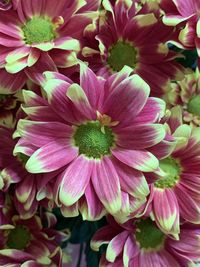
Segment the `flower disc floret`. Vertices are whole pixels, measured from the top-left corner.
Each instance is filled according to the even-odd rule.
[[[169,157],[160,161],[160,167],[166,174],[166,176],[162,178],[155,182],[155,186],[159,188],[170,188],[174,186],[177,182],[179,179],[180,172],[180,168],[177,162],[173,159]]]
[[[75,144],[79,149],[79,154],[83,154],[90,158],[90,157],[95,158],[97,159],[102,157],[102,156],[110,154],[110,149],[112,146],[114,142],[114,137],[112,131],[112,129],[106,126],[103,126],[104,128],[103,130],[101,125],[99,121],[94,121],[78,126],[78,127],[74,135],[74,138]]]
[[[134,68],[136,63],[136,54],[137,56],[136,50],[133,46],[127,43],[120,41],[118,41],[115,45],[111,47],[109,52],[108,63],[111,68],[115,71],[119,71],[126,65],[130,67]]]
[[[136,225],[136,231],[135,236],[140,246],[140,248],[147,249],[155,249],[160,248],[163,244],[165,237],[164,233],[158,229],[154,223],[149,219],[145,219],[147,220],[142,220],[138,223]]]
[[[41,17],[34,17],[28,21],[27,22],[23,27],[22,29],[23,31],[25,40],[27,44],[39,43],[46,42],[53,40],[55,37],[54,27],[52,22],[47,18]]]
[[[7,243],[8,248],[13,249],[23,250],[24,249],[27,247],[31,238],[31,235],[27,228],[27,227],[19,225],[20,226],[16,226],[16,228],[11,230],[10,231],[8,235],[6,245]]]

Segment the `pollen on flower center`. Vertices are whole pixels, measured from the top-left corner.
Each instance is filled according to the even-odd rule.
[[[79,149],[79,154],[83,154],[90,158],[95,158],[97,159],[102,157],[102,156],[110,154],[110,149],[112,146],[114,142],[114,138],[111,127],[105,126],[104,125],[104,129],[102,132],[102,126],[99,121],[92,121],[82,125],[78,126],[74,135],[74,138],[75,144]]]
[[[23,27],[22,29],[24,34],[25,42],[28,44],[38,43],[47,42],[52,40],[56,37],[55,36],[54,26],[52,22],[46,18],[40,17],[34,17],[28,21],[27,22]]]
[[[146,250],[156,250],[160,248],[163,244],[165,239],[165,236],[163,232],[158,229],[151,219],[145,219],[147,220],[142,220],[136,224],[136,230],[135,237],[140,246],[140,248],[142,248]]]
[[[110,48],[109,53],[108,59],[107,61],[110,67],[115,71],[119,71],[126,65],[130,67],[134,68],[136,64],[136,57],[137,53],[135,48],[131,45],[129,43],[121,42],[123,41],[118,41],[114,46]]]
[[[28,230],[25,226],[19,225],[21,226],[16,226],[16,228],[11,230],[10,231],[8,235],[6,245],[11,249],[15,249],[22,250],[26,248],[29,243],[31,236],[30,232]]]
[[[193,96],[189,101],[187,107],[187,111],[193,114],[194,115],[200,116],[200,95],[195,95],[197,96]]]
[[[179,179],[180,171],[180,167],[177,162],[173,159],[169,157],[160,161],[160,167],[166,174],[166,176],[162,178],[155,182],[155,186],[158,188],[170,188],[174,186]]]

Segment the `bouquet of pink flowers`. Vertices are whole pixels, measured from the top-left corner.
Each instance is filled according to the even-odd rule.
[[[11,267],[137,267],[195,267],[200,261],[200,59],[200,0],[23,0],[0,0],[0,266]]]

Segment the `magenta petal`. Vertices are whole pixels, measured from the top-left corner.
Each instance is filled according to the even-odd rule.
[[[119,148],[116,148],[112,149],[112,153],[118,160],[131,167],[137,170],[139,170],[145,172],[149,172],[154,171],[158,168],[159,164],[158,160],[156,159],[154,155],[147,151],[143,150],[132,150],[124,149],[117,147]]]
[[[116,132],[118,137],[117,140],[117,144],[120,146],[124,148],[131,149],[131,148],[136,149],[144,149],[155,145],[161,141],[165,136],[166,132],[164,126],[160,124],[153,124],[149,125],[145,125],[135,126],[136,125],[126,127],[115,131]]]
[[[93,162],[82,156],[80,156],[74,160],[66,169],[62,175],[63,175],[62,181],[60,187],[59,198],[62,203],[67,206],[73,205],[84,193],[90,181],[93,166]]]
[[[67,139],[58,139],[55,141],[53,141],[41,147],[40,149],[36,150],[26,163],[26,168],[29,172],[34,173],[42,173],[49,172],[60,169],[62,167],[66,165],[74,159],[78,154],[78,150],[76,147],[72,147],[72,146]]]
[[[119,177],[111,160],[109,157],[105,157],[100,160],[101,161],[96,161],[92,176],[92,182],[97,195],[106,208],[110,213],[117,213],[121,208],[121,191]]]
[[[179,227],[179,210],[178,203],[176,197],[174,193],[171,189],[163,189],[165,190],[159,189],[154,189],[154,195],[153,204],[154,214],[156,221],[163,231],[167,233],[174,234],[178,234],[180,230]]]
[[[91,220],[89,221],[97,220],[101,219],[106,213],[106,212],[102,204],[97,196],[92,184],[93,183],[89,183],[85,191],[85,196],[81,199],[79,208],[81,212],[82,216],[84,220]]]
[[[125,79],[115,87],[109,95],[104,105],[103,112],[111,117],[115,121],[119,121],[120,125],[129,124],[130,121],[138,115],[144,106],[146,102],[149,95],[150,89],[148,85],[137,75],[133,75]]]

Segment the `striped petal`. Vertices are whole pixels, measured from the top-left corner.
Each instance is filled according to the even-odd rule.
[[[93,162],[87,159],[82,156],[79,156],[69,165],[62,175],[63,175],[61,185],[60,184],[59,198],[60,202],[67,206],[71,206],[72,205],[84,194],[90,180],[93,166]]]
[[[155,156],[149,152],[144,150],[130,150],[124,149],[117,147],[119,148],[116,148],[112,149],[112,153],[118,160],[131,167],[137,170],[139,170],[145,172],[149,172],[154,171],[158,168],[159,164],[159,162]]]
[[[25,166],[28,171],[32,173],[44,173],[49,172],[60,169],[61,167],[65,166],[73,160],[78,154],[78,150],[76,147],[72,147],[68,140],[66,139],[58,139],[55,141],[53,141],[43,146],[39,149],[35,151],[31,157],[30,157]]]
[[[154,189],[154,196],[153,203],[154,215],[158,224],[165,233],[173,234],[175,235],[179,234],[180,231],[179,226],[179,210],[178,203],[176,197],[174,193],[171,189],[163,189],[165,190],[159,189]]]
[[[121,193],[119,177],[111,160],[109,157],[105,157],[100,161],[96,161],[92,176],[92,182],[97,195],[108,211],[113,214],[118,212],[121,208],[122,203],[121,202]]]

